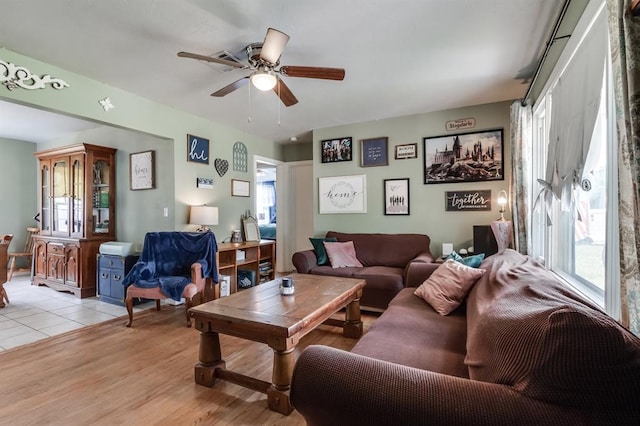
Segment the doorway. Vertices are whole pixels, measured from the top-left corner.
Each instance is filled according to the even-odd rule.
[[[260,230],[260,237],[264,240],[276,240],[277,220],[277,183],[276,164],[267,162],[262,160],[256,160],[255,169],[255,190],[256,216]]]

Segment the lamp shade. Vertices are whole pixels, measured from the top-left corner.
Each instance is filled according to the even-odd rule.
[[[202,225],[200,226],[213,225],[218,225],[219,218],[218,213],[218,208],[204,205],[202,206],[192,206],[190,212],[190,217],[189,224]]]
[[[501,190],[498,194],[498,197],[497,202],[499,206],[499,210],[500,216],[499,221],[504,221],[505,220],[504,216],[505,208],[508,202],[508,196],[505,190]]]
[[[498,195],[498,197],[497,201],[500,208],[501,208],[503,212],[505,207],[506,206],[508,201],[508,197],[506,192],[505,190],[501,190]]]

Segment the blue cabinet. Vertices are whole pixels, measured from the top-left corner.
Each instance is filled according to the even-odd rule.
[[[122,256],[98,254],[97,259],[97,271],[98,293],[100,300],[110,303],[124,306],[124,301],[126,290],[122,283],[126,275],[139,258],[137,255]]]

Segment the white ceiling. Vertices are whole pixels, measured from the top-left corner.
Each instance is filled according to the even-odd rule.
[[[0,18],[0,41],[2,47],[191,113],[282,143],[293,136],[306,141],[313,129],[519,98],[524,96],[562,2],[557,0],[354,0],[295,1],[291,0],[3,0]],[[220,99],[209,94],[249,73],[245,70],[223,71],[224,66],[176,57],[179,50],[208,55],[224,50],[238,53],[249,43],[262,41],[269,26],[291,35],[281,59],[281,64],[338,67],[347,69],[344,82],[283,77],[300,102],[289,108],[284,107],[273,92],[259,92],[246,86]],[[21,123],[24,114],[14,114],[11,124],[6,119],[7,107],[0,105],[0,136],[34,141],[30,132],[44,129],[43,116]],[[64,121],[73,128],[74,119]],[[31,70],[46,75],[47,70]]]

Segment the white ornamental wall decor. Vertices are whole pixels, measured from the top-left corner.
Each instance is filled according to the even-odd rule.
[[[9,90],[20,88],[31,90],[38,89],[42,89],[46,88],[46,84],[50,84],[55,89],[59,90],[70,86],[66,82],[58,78],[54,78],[49,75],[43,75],[42,77],[32,74],[27,68],[16,65],[12,63],[0,60],[0,84],[3,84]]]

